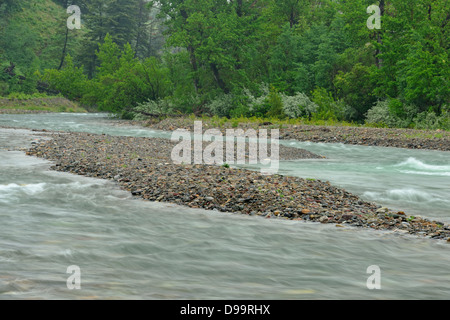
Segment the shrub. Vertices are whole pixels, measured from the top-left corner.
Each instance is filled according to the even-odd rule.
[[[9,91],[9,84],[3,81],[0,81],[0,97],[3,96],[7,95]]]
[[[435,130],[437,129],[450,130],[450,112],[448,108],[445,108],[440,116],[436,115],[436,113],[431,111],[432,112],[424,112],[420,113],[414,118],[415,128],[418,129],[422,129]]]
[[[267,112],[268,112],[270,107],[268,102],[270,91],[268,84],[262,83],[259,88],[260,94],[256,98],[248,89],[244,89],[245,101],[248,107],[248,114],[251,116],[262,117],[266,116]]]
[[[367,113],[366,119],[366,123],[370,125],[383,126],[389,126],[387,127],[395,126],[396,120],[394,116],[390,112],[389,105],[389,101],[385,100],[386,101],[378,101]]]
[[[282,97],[277,91],[276,89],[272,87],[269,94],[268,101],[269,109],[267,113],[267,116],[272,117],[279,119],[283,119],[287,116],[286,115],[284,111],[284,107]]]
[[[417,114],[417,107],[413,105],[406,105],[397,99],[388,100],[378,101],[367,113],[366,119],[366,123],[370,125],[381,125],[383,124],[388,127],[396,127],[403,128],[412,127],[414,118]]]
[[[11,100],[29,100],[35,98],[44,98],[49,97],[44,93],[40,93],[28,94],[21,92],[12,92],[8,95],[8,99]]]
[[[207,109],[214,115],[221,117],[229,117],[231,112],[233,108],[233,95],[231,94],[222,94],[212,101],[207,105]]]
[[[348,105],[342,100],[335,100],[332,95],[326,89],[322,88],[316,88],[312,94],[312,101],[318,106],[318,110],[314,117],[317,120],[351,121],[355,120],[357,115],[357,111],[352,107]]]
[[[157,101],[151,100],[146,101],[148,102],[140,103],[133,109],[132,113],[134,119],[139,120],[145,119],[149,115],[157,115],[162,116],[174,113],[174,109],[172,103],[167,99],[162,100]]]
[[[49,84],[50,89],[60,92],[67,98],[71,100],[75,100],[79,101],[88,87],[88,80],[86,76],[83,72],[83,68],[79,68],[74,65],[73,60],[69,54],[66,59],[66,63],[63,69],[59,70],[53,69],[46,69],[43,75],[38,77],[45,82]]]
[[[372,79],[372,75],[374,71],[373,67],[366,66],[361,63],[356,63],[353,67],[351,71],[344,73],[343,71],[339,71],[335,78],[334,83],[339,97],[343,99],[347,105],[352,106],[355,110],[355,120],[363,120],[365,114],[376,102],[376,98],[373,94],[375,87],[375,85]]]
[[[231,110],[230,113],[230,117],[233,118],[248,117],[252,114],[248,106],[241,104]]]
[[[311,101],[308,96],[302,93],[298,93],[293,96],[288,96],[283,94],[281,95],[282,99],[283,106],[284,112],[289,118],[309,117],[313,114],[317,112],[319,108],[318,105]]]

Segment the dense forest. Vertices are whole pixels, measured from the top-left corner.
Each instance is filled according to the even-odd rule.
[[[162,0],[158,1],[136,0],[0,0],[0,96],[42,93],[62,95],[82,105],[113,113],[124,118],[131,118],[144,114],[189,114],[225,117],[254,117],[343,121],[379,126],[439,129],[450,129],[449,42],[450,0],[245,0]],[[77,5],[81,10],[81,29],[71,29],[67,27],[69,5]],[[378,6],[381,24],[378,29],[367,27],[374,12],[367,9],[372,5]]]

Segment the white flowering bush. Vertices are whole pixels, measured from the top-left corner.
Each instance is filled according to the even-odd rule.
[[[233,107],[233,95],[231,94],[224,94],[219,96],[207,105],[207,109],[214,115],[216,115],[220,117],[228,117]]]
[[[255,97],[248,89],[244,89],[244,93],[247,99],[250,113],[256,111],[254,110],[259,110],[263,108],[264,105],[266,105],[269,97],[270,91],[269,85],[263,82],[260,86],[259,90],[261,91],[261,95],[259,97]]]
[[[352,121],[357,116],[357,112],[356,109],[348,105],[342,100],[338,100],[331,103],[330,108],[336,116],[337,120]]]
[[[373,125],[390,126],[396,123],[396,120],[393,115],[391,115],[389,108],[389,102],[386,100],[382,101],[378,101],[375,106],[374,106],[369,110],[368,111],[366,117],[366,123],[369,124]]]
[[[139,120],[143,120],[149,115],[166,115],[174,113],[174,109],[172,103],[168,100],[160,100],[156,101],[152,100],[148,100],[147,102],[141,103],[139,104],[133,109],[134,119]]]
[[[437,129],[450,130],[450,111],[444,106],[441,116],[436,115],[436,113],[432,112],[424,112],[420,113],[416,116],[414,120],[416,129],[422,129],[435,130]]]
[[[313,114],[317,112],[319,108],[317,104],[311,101],[308,96],[302,93],[297,93],[293,96],[289,96],[284,94],[281,95],[284,111],[286,115],[290,118],[309,117]]]
[[[396,99],[390,100],[379,101],[367,112],[366,119],[366,123],[374,125],[391,127],[406,128],[412,126],[418,113],[418,109],[415,105],[411,105],[403,104]]]

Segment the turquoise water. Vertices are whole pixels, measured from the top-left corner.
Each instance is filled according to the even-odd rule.
[[[385,232],[294,221],[274,220],[193,209],[134,199],[111,182],[51,171],[51,162],[27,156],[16,148],[26,147],[38,138],[29,130],[0,129],[0,299],[446,299],[450,298],[449,245],[443,242]],[[414,214],[449,221],[450,213],[449,195],[450,153],[355,146],[336,144],[318,144],[283,141],[327,156],[327,160],[305,160],[281,163],[280,173],[327,180],[369,200]],[[7,126],[66,131],[80,131],[124,135],[170,137],[169,133],[128,126],[118,126],[101,114],[50,114],[46,115],[0,115],[0,126]],[[369,290],[366,283],[370,275],[366,269],[372,265],[379,265],[381,272],[381,290]],[[80,267],[81,290],[70,290],[67,286],[67,268],[73,265]]]

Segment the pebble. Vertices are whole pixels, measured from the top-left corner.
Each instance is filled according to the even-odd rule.
[[[319,218],[319,222],[323,223],[327,223],[329,219],[328,218],[327,216],[321,216],[323,217]]]

